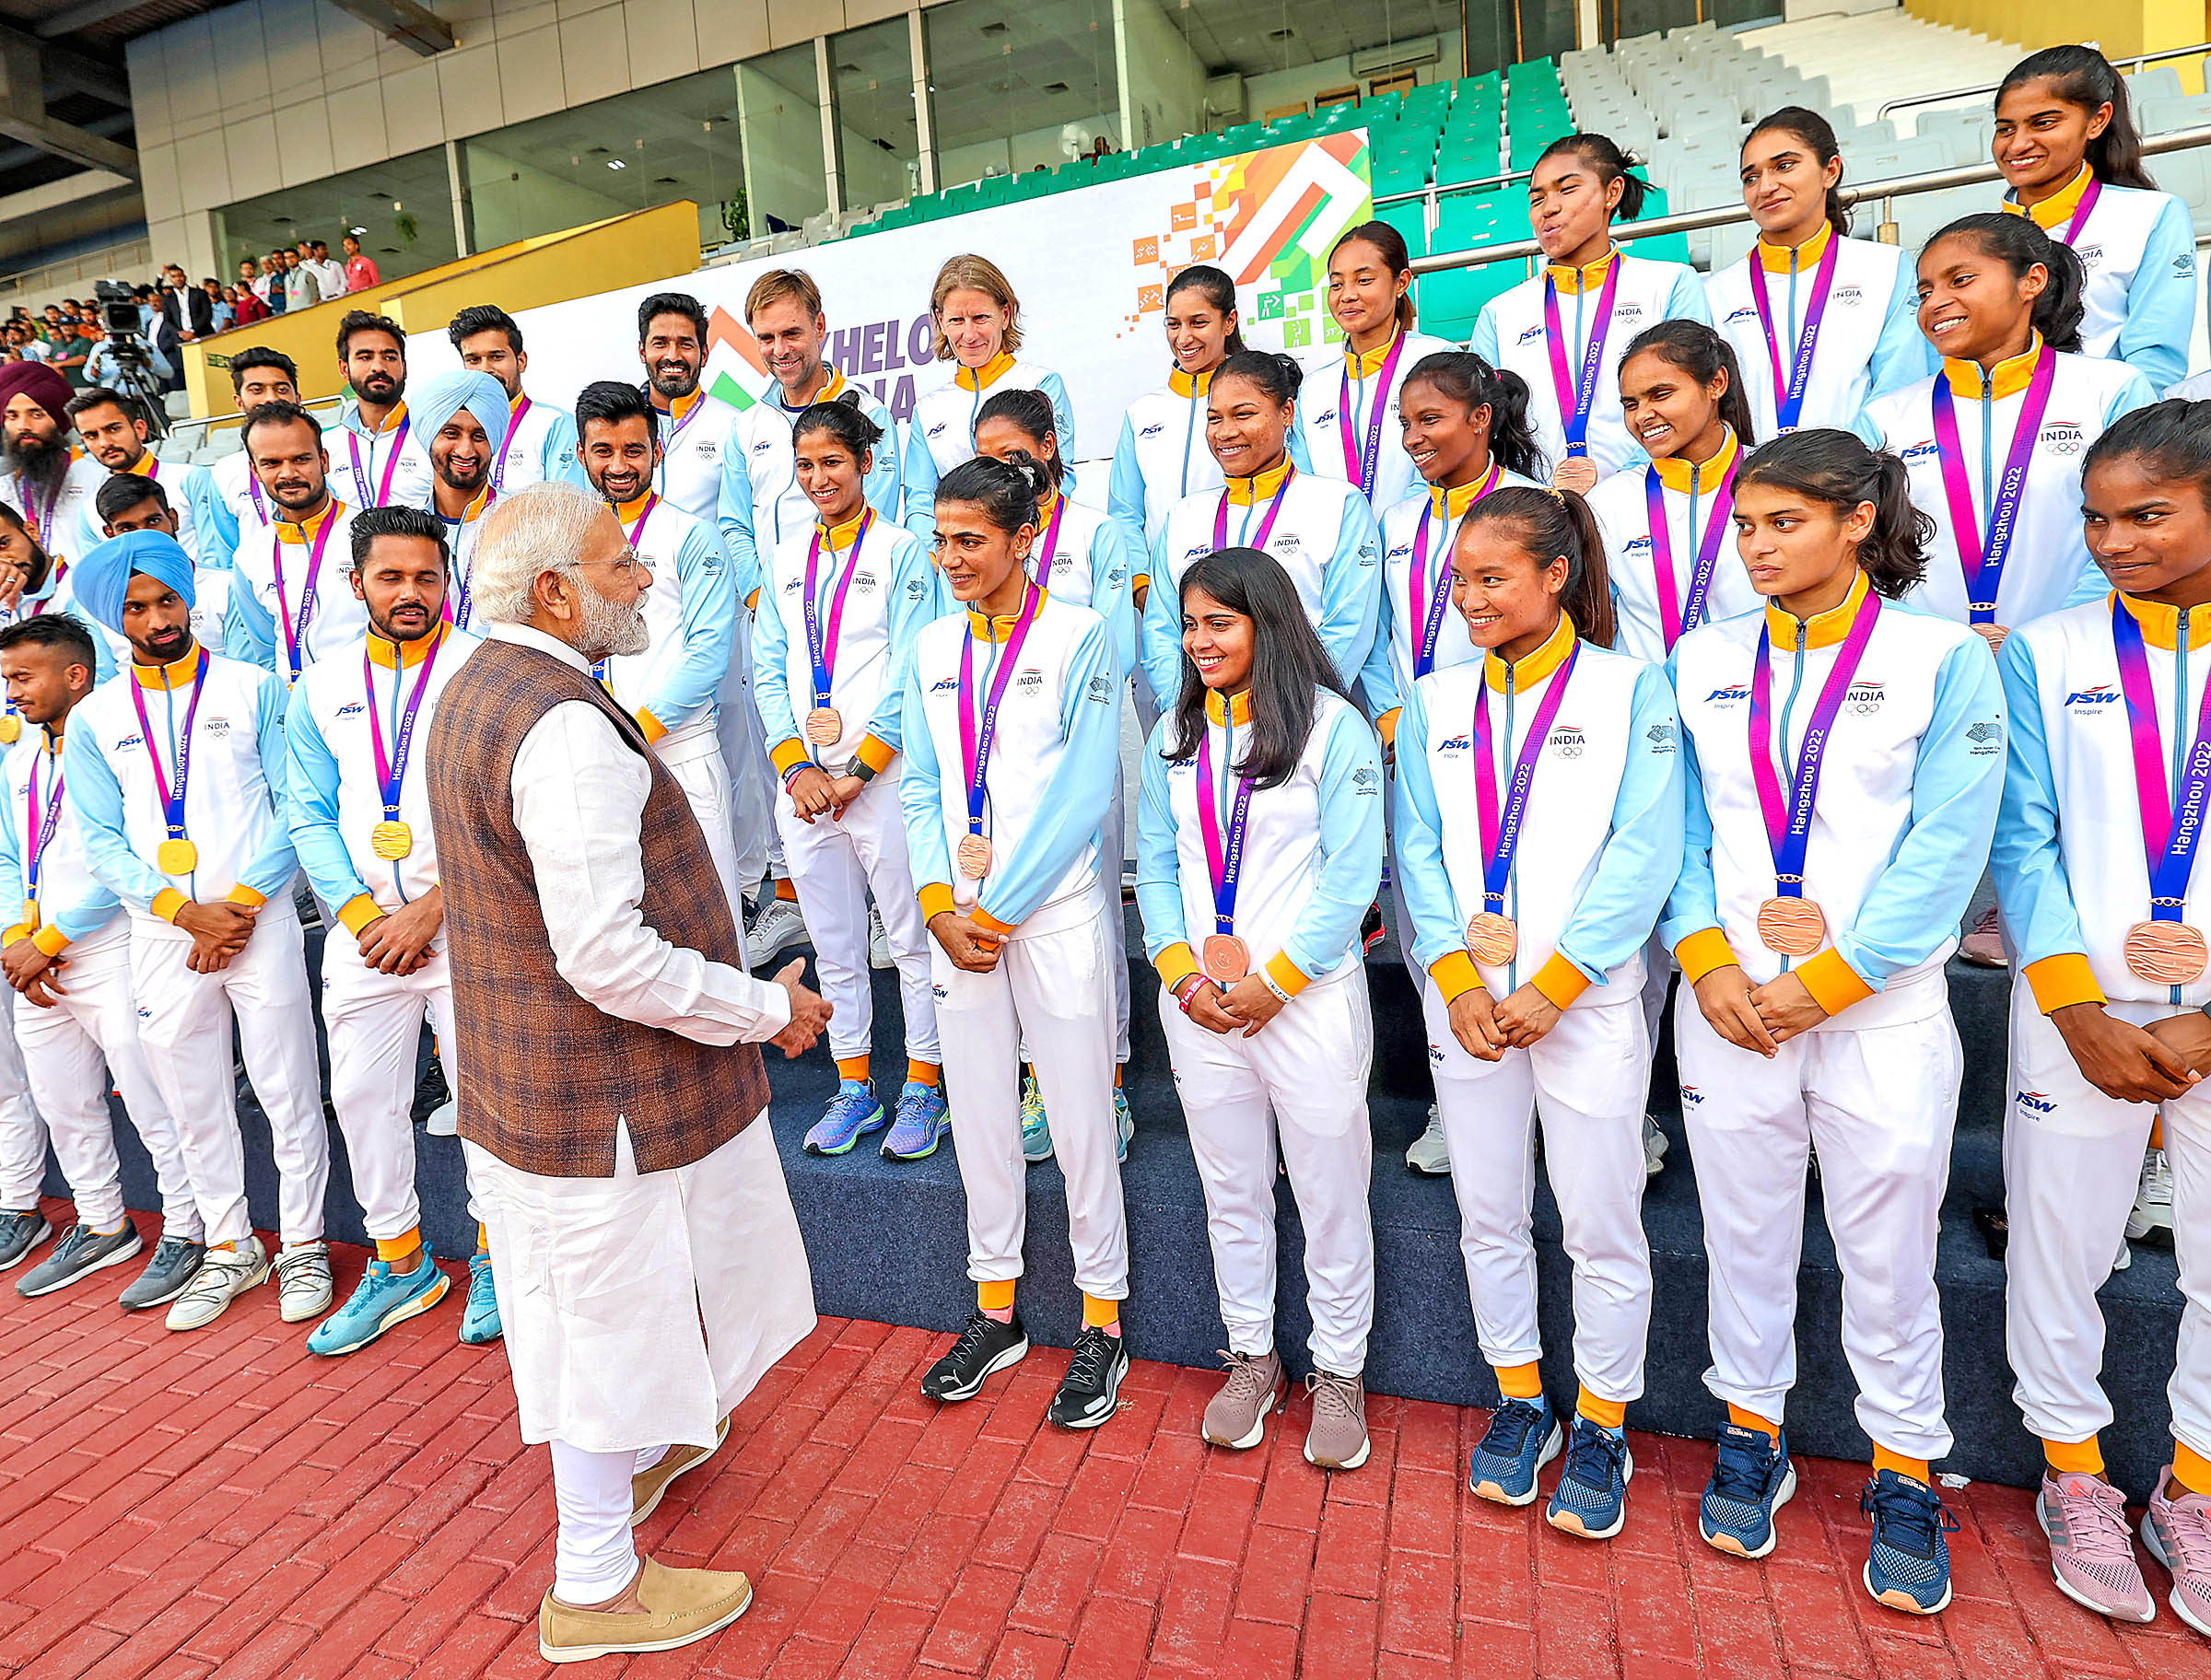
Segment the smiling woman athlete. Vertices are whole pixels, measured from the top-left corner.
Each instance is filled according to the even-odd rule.
[[[1214,372],[1228,356],[1245,352],[1233,280],[1216,266],[1194,265],[1176,274],[1166,289],[1162,322],[1173,363],[1167,384],[1136,400],[1126,414],[1112,461],[1107,510],[1151,541],[1171,507],[1184,496],[1221,485],[1223,474],[1206,444],[1207,395]]]

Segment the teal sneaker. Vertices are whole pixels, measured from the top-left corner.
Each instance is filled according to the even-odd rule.
[[[875,1096],[872,1081],[842,1079],[823,1117],[807,1134],[803,1145],[805,1152],[824,1156],[840,1156],[850,1151],[862,1137],[889,1124],[886,1114]]]
[[[1135,1128],[1132,1114],[1123,1090],[1117,1084],[1113,1091],[1117,1141],[1117,1162],[1125,1164]]]
[[[884,1158],[902,1161],[920,1160],[933,1153],[950,1128],[947,1104],[940,1086],[909,1080],[904,1084],[895,1108],[895,1116],[880,1151]]]
[[[1033,1074],[1024,1077],[1021,1101],[1022,1148],[1024,1161],[1032,1164],[1049,1159],[1054,1151],[1047,1118],[1039,1087]]]
[[[500,1338],[503,1333],[491,1260],[489,1254],[479,1252],[471,1257],[469,1288],[460,1331],[460,1341],[469,1345],[483,1345]]]
[[[450,1282],[426,1246],[414,1271],[398,1275],[381,1259],[373,1260],[346,1303],[315,1327],[306,1340],[310,1352],[332,1357],[349,1353],[368,1345],[392,1327],[433,1307],[444,1296]]]

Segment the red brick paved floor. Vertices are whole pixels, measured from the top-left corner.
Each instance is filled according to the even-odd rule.
[[[684,1652],[580,1665],[580,1676],[977,1675],[1503,1676],[1878,1675],[1882,1680],[2211,1674],[2211,1649],[2170,1616],[2123,1633],[2060,1597],[2048,1580],[2026,1494],[1987,1487],[1954,1493],[1957,1602],[1942,1618],[1917,1622],[1872,1606],[1856,1581],[1865,1548],[1856,1466],[1806,1460],[1774,1559],[1749,1566],[1706,1548],[1693,1526],[1709,1447],[1642,1435],[1626,1531],[1608,1546],[1576,1541],[1465,1493],[1462,1464],[1484,1420],[1478,1411],[1375,1397],[1369,1465],[1331,1479],[1302,1462],[1303,1401],[1265,1447],[1245,1455],[1207,1450],[1195,1435],[1211,1374],[1140,1363],[1115,1421],[1086,1436],[1047,1429],[1040,1417],[1066,1355],[1042,1348],[976,1402],[940,1410],[918,1398],[916,1378],[949,1338],[866,1323],[826,1321],[741,1410],[711,1470],[682,1482],[640,1534],[660,1558],[750,1571],[758,1598],[735,1628]],[[533,1616],[549,1575],[555,1514],[546,1452],[520,1446],[503,1355],[457,1345],[457,1297],[344,1361],[315,1360],[262,1289],[205,1333],[177,1336],[111,1304],[123,1270],[38,1302],[0,1292],[0,1668],[41,1680],[286,1676],[290,1680],[543,1674]],[[358,1277],[362,1254],[335,1255],[341,1292]]]

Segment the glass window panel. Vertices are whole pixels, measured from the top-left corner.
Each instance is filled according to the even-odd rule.
[[[814,48],[810,41],[750,60],[736,66],[750,237],[799,229],[807,218],[825,211],[828,203]]]
[[[1459,0],[1384,0],[1351,7],[1330,0],[1167,0],[1163,11],[1211,76],[1234,72],[1244,77],[1241,103],[1215,99],[1205,123],[1215,129],[1316,109],[1316,99],[1355,88],[1363,100],[1376,83],[1397,83],[1410,69],[1421,82],[1455,79],[1461,75],[1466,14]],[[1493,6],[1481,8],[1485,50],[1494,30]],[[1526,0],[1530,16],[1539,11],[1541,0]],[[1128,0],[1135,7],[1150,6],[1155,0]],[[1362,55],[1358,71],[1351,64],[1353,53]],[[1571,22],[1571,0],[1557,0],[1565,6]]]
[[[907,18],[902,15],[831,37],[828,45],[842,134],[845,204],[849,207],[907,198],[918,189],[918,125],[913,96],[911,44]]]
[[[216,231],[225,278],[234,275],[241,257],[265,258],[271,251],[301,239],[322,239],[337,255],[343,235],[357,228],[365,252],[377,263],[381,279],[387,282],[456,260],[458,255],[446,158],[442,147],[431,147],[359,169],[228,205],[216,214]]]
[[[1113,0],[1044,0],[1023,6],[1010,0],[953,0],[924,12],[941,184],[953,185],[981,177],[1055,167],[1105,141],[1112,150],[1122,147]]]

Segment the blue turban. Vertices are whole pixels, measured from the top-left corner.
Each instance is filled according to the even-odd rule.
[[[459,371],[432,376],[409,392],[407,409],[425,449],[454,415],[464,408],[474,414],[484,428],[494,458],[503,449],[510,420],[510,408],[505,390],[497,379],[480,371]]]
[[[113,634],[122,634],[123,612],[131,577],[136,573],[154,577],[171,588],[189,606],[195,603],[196,593],[193,564],[176,539],[159,531],[132,531],[101,542],[70,567],[68,579],[77,606]]]

